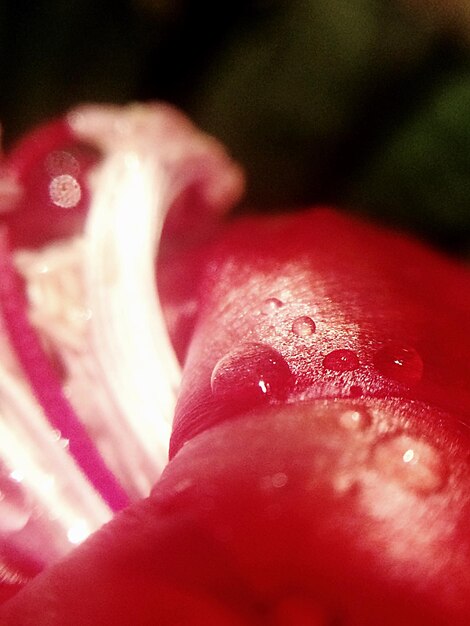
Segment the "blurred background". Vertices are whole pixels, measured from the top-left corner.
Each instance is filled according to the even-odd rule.
[[[0,0],[0,111],[5,145],[9,147],[22,132],[82,101],[126,102],[130,100],[164,99],[181,107],[202,127],[223,141],[248,170],[249,189],[244,210],[275,211],[301,204],[332,203],[414,232],[453,253],[470,259],[470,1],[462,0],[226,0],[220,3],[198,0]]]

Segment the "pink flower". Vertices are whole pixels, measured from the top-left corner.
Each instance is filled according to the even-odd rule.
[[[278,216],[244,218],[232,223],[222,218],[243,193],[243,175],[217,143],[197,132],[183,116],[162,104],[126,108],[83,107],[28,139],[4,162],[4,189],[10,188],[1,253],[4,372],[5,419],[0,423],[12,445],[0,444],[5,484],[14,487],[0,503],[9,527],[0,528],[11,579],[4,577],[6,593],[44,565],[50,566],[2,609],[4,624],[313,624],[317,625],[467,624],[470,618],[469,467],[470,385],[470,272],[405,236],[321,207]],[[129,501],[136,502],[65,558],[55,561]],[[174,412],[169,465],[165,457]]]

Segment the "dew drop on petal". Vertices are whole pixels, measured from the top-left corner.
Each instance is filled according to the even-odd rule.
[[[355,385],[351,385],[349,392],[350,397],[354,398],[358,398],[362,396],[363,394],[363,390],[361,386]]]
[[[269,315],[274,313],[283,306],[283,302],[275,297],[271,297],[263,301],[260,308],[261,312],[266,315]]]
[[[376,470],[383,476],[400,484],[406,488],[422,494],[428,494],[440,490],[447,481],[447,469],[438,450],[428,443],[405,434],[387,438],[376,444],[373,453],[373,464]]]
[[[326,355],[323,361],[323,366],[327,369],[342,372],[354,370],[360,367],[360,362],[355,352],[347,349],[339,349],[333,351]]]
[[[410,385],[418,383],[422,377],[423,373],[423,362],[421,356],[414,348],[394,345],[390,345],[383,348],[377,352],[374,358],[374,364],[381,374],[387,377],[402,383]]]
[[[306,316],[301,316],[294,320],[292,327],[292,332],[298,336],[304,338],[308,337],[315,333],[316,327],[315,323],[310,317]]]
[[[371,416],[365,409],[361,408],[349,409],[342,411],[339,417],[339,424],[345,429],[351,431],[362,431],[368,428],[371,423]]]
[[[245,406],[255,405],[272,401],[280,401],[286,398],[292,386],[292,375],[288,365],[280,353],[265,344],[253,343],[247,343],[238,347],[220,359],[214,368],[211,378],[211,387],[214,397],[222,401]]]
[[[17,480],[21,475],[18,471],[14,471],[9,474],[2,470],[0,473],[0,538],[23,529],[28,522],[32,514],[32,509],[21,483],[23,479]]]
[[[64,174],[54,177],[51,181],[49,187],[49,195],[52,202],[57,206],[63,208],[73,208],[78,204],[81,198],[81,188],[76,178],[68,174]]]

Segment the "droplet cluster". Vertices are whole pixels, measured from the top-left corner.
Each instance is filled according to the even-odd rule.
[[[400,431],[383,436],[378,439],[372,434],[372,446],[370,454],[370,465],[380,478],[398,485],[406,490],[423,496],[438,492],[444,487],[448,479],[448,468],[441,452],[435,446],[421,438],[406,432]],[[373,424],[372,416],[366,407],[357,406],[340,411],[337,418],[339,426],[352,433],[363,433],[370,430]],[[349,487],[354,480],[349,476],[340,476],[339,481],[340,488]]]
[[[212,373],[211,385],[214,395],[235,401],[237,394],[252,404],[271,399],[279,400],[286,397],[292,386],[292,377],[289,366],[280,353],[265,344],[248,343],[236,348],[219,360]],[[422,379],[424,368],[423,360],[415,348],[391,342],[380,347],[370,362],[364,362],[352,348],[338,348],[322,355],[322,365],[325,371],[341,374],[355,371],[365,366],[373,367],[378,374],[391,380],[407,386],[416,385]],[[282,324],[287,323],[292,337],[303,341],[307,345],[318,335],[316,321],[308,315],[302,315],[286,320],[289,310],[288,305],[278,297],[273,296],[263,300],[258,308],[262,316],[269,318],[270,328],[282,312]],[[362,385],[352,384],[349,389],[349,397],[361,397],[363,393]]]

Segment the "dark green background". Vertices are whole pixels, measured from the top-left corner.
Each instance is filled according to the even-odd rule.
[[[183,108],[207,130],[219,137],[247,167],[249,176],[248,206],[261,210],[280,210],[293,205],[320,202],[337,203],[346,208],[407,228],[457,254],[470,254],[470,3],[465,0],[273,0],[212,2],[181,0],[35,0],[0,1],[0,113],[7,145],[26,129],[84,100],[124,102],[136,99],[164,98]]]

